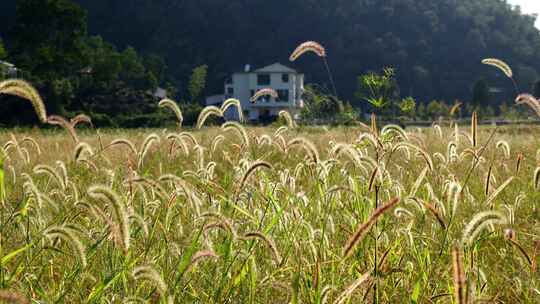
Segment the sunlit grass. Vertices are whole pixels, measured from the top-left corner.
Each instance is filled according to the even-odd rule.
[[[78,145],[66,132],[46,130],[3,130],[0,135],[5,150],[4,181],[7,194],[0,215],[0,299],[22,297],[45,303],[125,303],[129,302],[232,303],[393,303],[416,302],[464,303],[464,299],[509,303],[535,303],[540,297],[540,277],[536,263],[540,244],[538,199],[534,176],[538,166],[539,128],[500,127],[492,138],[493,127],[480,127],[474,136],[470,126],[439,127],[421,129],[377,126],[377,132],[364,128],[250,128],[229,124],[222,128],[215,127],[198,130],[77,130]],[[460,255],[464,283],[453,275],[452,248]],[[384,207],[396,197],[398,203]]]

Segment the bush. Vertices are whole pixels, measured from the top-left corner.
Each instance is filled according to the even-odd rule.
[[[310,123],[318,122],[322,122],[330,124],[348,124],[355,120],[359,115],[349,102],[345,103],[334,96],[323,93],[318,87],[311,85],[307,85],[303,96],[305,105],[300,114],[301,119]]]

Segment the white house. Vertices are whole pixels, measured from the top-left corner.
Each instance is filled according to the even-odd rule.
[[[0,73],[2,73],[4,77],[14,78],[17,77],[18,71],[18,69],[12,64],[8,62],[0,60]]]
[[[161,87],[157,87],[153,94],[154,97],[159,99],[163,99],[167,98],[167,94],[168,94],[167,90]]]
[[[302,96],[304,88],[304,74],[299,73],[295,70],[279,63],[274,64],[258,69],[252,71],[249,65],[246,66],[243,72],[234,73],[224,84],[224,94],[210,96],[206,98],[206,105],[213,105],[220,106],[227,98],[234,98],[240,100],[245,117],[251,121],[267,121],[278,115],[279,111],[283,110],[287,110],[294,116],[303,105]],[[273,88],[278,94],[279,98],[267,97],[262,97],[254,103],[250,103],[250,98],[259,90],[264,88]],[[225,114],[225,118],[229,120],[239,119],[235,108],[230,108]]]

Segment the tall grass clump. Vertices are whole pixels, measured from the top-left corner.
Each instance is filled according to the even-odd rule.
[[[9,80],[5,80],[0,82],[0,94],[13,95],[30,101],[40,121],[43,123],[47,122],[47,114],[45,105],[40,95],[36,89],[32,85],[27,82],[23,80],[17,79],[11,79]]]
[[[174,112],[178,122],[178,126],[181,127],[184,119],[183,116],[182,112],[180,108],[176,102],[170,99],[164,99],[159,102],[158,106],[162,108],[167,108]]]
[[[540,294],[537,262],[540,251],[538,189],[540,183],[538,126],[523,128],[513,126],[483,127],[473,113],[470,127],[459,127],[456,121],[437,123],[428,128],[402,128],[394,124],[385,125],[374,115],[359,127],[314,128],[308,126],[297,128],[290,112],[281,113],[287,124],[276,127],[253,127],[229,120],[218,127],[203,128],[212,116],[222,122],[224,111],[241,110],[239,101],[231,99],[221,106],[203,109],[195,129],[178,131],[147,129],[128,130],[94,129],[90,117],[82,114],[70,119],[59,116],[46,116],[51,123],[65,127],[46,131],[19,129],[1,132],[0,171],[0,302],[33,303],[439,303],[536,303]],[[92,128],[76,134],[78,124],[87,124]],[[33,98],[29,92],[13,88],[11,92]],[[163,101],[161,105],[175,112],[173,103]],[[311,51],[303,48],[296,56]]]

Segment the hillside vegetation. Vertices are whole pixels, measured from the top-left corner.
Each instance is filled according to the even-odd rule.
[[[255,66],[280,61],[285,64],[292,49],[304,40],[316,40],[327,48],[329,65],[334,73],[339,98],[355,106],[371,111],[358,93],[361,89],[361,75],[390,66],[394,68],[396,76],[393,95],[396,100],[410,96],[416,99],[419,106],[426,107],[432,99],[446,101],[441,105],[434,104],[430,111],[434,113],[458,99],[467,104],[480,99],[498,113],[501,102],[513,100],[514,92],[510,83],[480,64],[481,58],[496,57],[506,60],[514,69],[517,82],[522,91],[540,92],[538,82],[540,67],[540,33],[534,26],[534,16],[525,16],[502,0],[394,0],[390,1],[326,0],[227,1],[221,0],[181,1],[59,0],[7,0],[0,3],[0,34],[6,48],[0,48],[0,58],[13,62],[23,70],[23,77],[35,84],[43,95],[51,112],[69,116],[80,112],[93,113],[97,124],[104,126],[158,126],[163,118],[149,114],[155,101],[151,94],[157,86],[165,87],[187,112],[192,110],[194,118],[205,95],[221,92],[224,78],[248,62]],[[306,73],[309,81],[319,84],[326,93],[332,93],[322,62],[305,57],[291,65]],[[2,97],[0,120],[3,124],[35,123],[29,114],[31,109]],[[190,79],[203,79],[196,94],[192,94]],[[191,77],[203,68],[205,77]],[[490,93],[488,88],[500,88],[502,93]]]
[[[476,80],[486,77],[494,87],[502,84],[477,63],[485,57],[499,57],[513,66],[524,90],[528,90],[540,71],[540,33],[534,26],[534,18],[522,15],[502,0],[403,0],[381,1],[355,0],[283,0],[269,1],[259,0],[143,1],[129,2],[117,0],[109,1],[77,0],[88,12],[90,31],[122,46],[132,45],[142,52],[155,52],[166,58],[171,74],[181,81],[186,79],[194,66],[208,64],[211,90],[221,90],[223,77],[247,63],[261,65],[280,61],[285,63],[291,50],[304,40],[316,40],[327,48],[331,65],[336,75],[339,93],[346,99],[352,99],[356,86],[356,77],[370,70],[379,70],[389,65],[396,69],[401,93],[406,96],[410,95],[425,102],[435,98],[451,102],[456,98],[467,101],[471,98],[472,87]],[[297,67],[311,76],[315,82],[327,82],[321,63],[307,59],[297,63]]]

